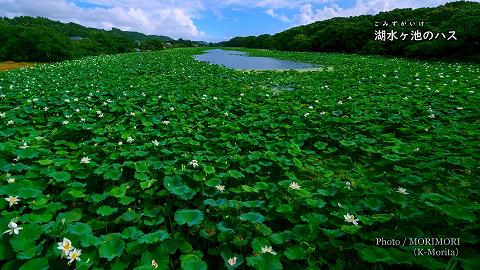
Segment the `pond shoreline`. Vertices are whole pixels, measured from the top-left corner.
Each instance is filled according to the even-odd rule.
[[[289,60],[279,59],[271,57],[251,56],[247,52],[231,50],[214,49],[212,50],[207,50],[200,54],[194,56],[195,60],[225,67],[241,71],[289,71],[294,70],[302,72],[307,71],[319,71],[324,70],[324,67],[318,65]]]
[[[2,71],[6,71],[20,68],[27,67],[32,67],[40,63],[34,62],[21,62],[7,61],[3,61],[5,62],[0,62],[0,72]]]

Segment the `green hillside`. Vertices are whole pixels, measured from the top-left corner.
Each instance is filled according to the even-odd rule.
[[[186,40],[174,40],[166,36],[148,35],[136,32],[124,31],[114,28],[109,31],[85,27],[81,25],[73,23],[63,23],[40,17],[35,18],[22,16],[13,18],[0,18],[0,61],[10,60],[17,61],[37,61],[46,62],[80,58],[84,56],[104,54],[111,54],[129,52],[141,50],[160,50],[166,47],[185,47],[194,46],[196,43]]]
[[[243,37],[237,37],[220,44],[225,46],[236,47],[263,48],[292,51],[303,51],[348,52],[374,54],[385,54],[426,58],[459,58],[480,62],[480,2],[452,2],[435,8],[399,9],[387,12],[382,12],[374,16],[370,15],[331,19],[293,28],[274,35],[266,35]],[[375,40],[375,30],[395,33],[395,39],[382,41]],[[413,31],[418,30],[422,33],[422,40],[411,40]],[[451,35],[449,31],[455,31],[456,40],[452,38],[448,40]],[[401,33],[408,34],[402,37]],[[431,31],[433,37],[427,32]],[[423,21],[423,26],[418,25]],[[385,22],[389,26],[384,26]]]

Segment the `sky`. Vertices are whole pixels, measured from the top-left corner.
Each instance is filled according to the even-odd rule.
[[[331,18],[370,14],[401,8],[433,7],[444,4],[453,0],[263,0],[257,1],[247,0],[76,0],[0,0],[0,16],[12,18],[18,16],[39,16],[63,22],[73,22],[86,26],[109,30],[114,27],[124,30],[141,32],[147,34],[165,35],[176,39],[180,38],[213,42],[228,40],[236,36],[244,36],[266,34],[274,34],[293,27]],[[479,3],[480,0],[472,0]]]

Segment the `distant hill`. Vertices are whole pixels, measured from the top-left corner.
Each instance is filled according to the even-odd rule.
[[[242,37],[236,37],[228,41],[220,43],[221,46],[236,47],[262,48],[295,51],[346,52],[376,54],[385,54],[426,58],[460,58],[480,62],[480,3],[462,1],[449,3],[434,8],[404,9],[397,9],[387,12],[382,12],[374,16],[367,15],[344,18],[339,17],[289,29],[278,34]],[[382,38],[382,30],[385,35],[383,40],[375,40],[375,37]],[[450,38],[450,31],[455,31],[454,38]],[[421,36],[421,40],[414,33],[418,30]]]
[[[141,41],[147,40],[150,39],[156,39],[169,42],[173,41],[175,40],[167,36],[151,35],[147,35],[142,33],[130,31],[123,31],[119,29],[115,28],[111,28],[113,29],[109,31],[108,32],[122,36],[134,41],[136,40]]]
[[[190,47],[199,44],[192,41],[179,39],[175,40],[167,36],[153,35],[147,35],[139,32],[125,31],[115,28],[109,31],[105,30],[87,27],[74,23],[64,23],[40,17],[35,18],[26,16],[11,18],[0,18],[0,61],[10,60],[17,61],[41,61],[45,62],[72,59],[90,55],[109,54],[138,51],[147,50],[160,50],[166,47]]]

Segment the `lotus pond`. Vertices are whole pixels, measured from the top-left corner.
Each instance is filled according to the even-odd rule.
[[[278,59],[270,57],[266,57],[250,56],[243,52],[239,51],[229,50],[214,49],[205,51],[201,54],[195,56],[196,60],[224,66],[229,68],[233,68],[239,70],[278,70],[303,69],[313,69],[317,67],[311,64]]]
[[[197,61],[193,57],[205,49],[195,48],[95,57],[0,73],[0,195],[4,198],[0,202],[0,263],[1,269],[263,269],[479,269],[479,220],[480,65],[431,62],[369,56],[247,50],[250,54],[332,66],[330,71],[312,72],[238,71]],[[460,245],[427,245],[410,240],[423,238],[459,238]],[[417,249],[437,250],[420,256]],[[453,251],[455,255],[437,252],[446,249]],[[295,91],[277,91],[282,86]],[[387,246],[377,239],[391,240]]]

